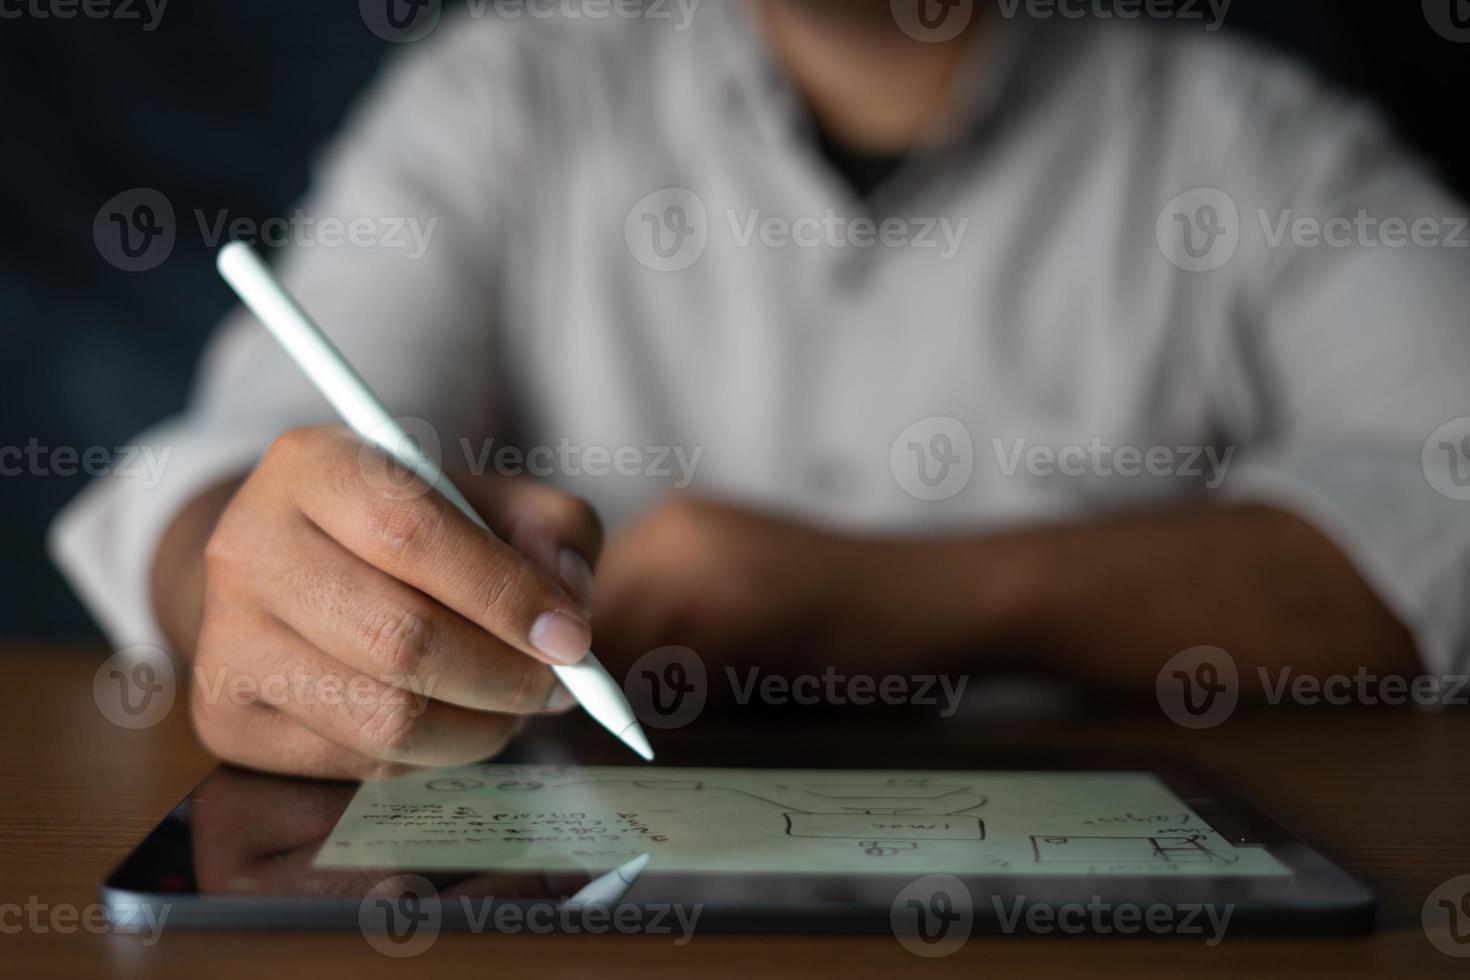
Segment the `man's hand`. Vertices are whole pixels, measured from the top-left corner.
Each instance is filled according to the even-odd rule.
[[[203,551],[203,594],[194,653],[191,711],[200,740],[222,758],[245,765],[306,775],[364,779],[407,765],[453,765],[495,755],[529,715],[573,704],[547,665],[580,661],[591,644],[586,606],[602,533],[586,504],[534,483],[496,477],[462,481],[461,489],[500,537],[487,534],[420,482],[389,479],[387,460],[338,427],[290,431],[275,443],[220,516]],[[188,622],[188,616],[164,616],[170,575],[155,571],[155,592],[164,622]],[[158,560],[181,547],[172,529]]]
[[[691,496],[669,497],[611,538],[598,574],[596,625],[599,652],[625,662],[666,643],[683,645],[716,660],[805,657],[819,663],[839,643],[859,570],[870,554],[851,540],[807,526]]]

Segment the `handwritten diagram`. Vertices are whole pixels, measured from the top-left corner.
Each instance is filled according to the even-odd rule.
[[[631,785],[644,790],[702,793],[736,793],[780,810],[786,836],[796,838],[856,839],[863,855],[881,858],[918,850],[921,840],[982,841],[985,836],[983,820],[969,812],[984,806],[987,799],[968,784],[934,780],[921,776],[906,776],[870,782],[840,782],[778,783],[765,795],[741,787],[696,779],[643,778],[627,780]],[[560,785],[569,786],[590,782],[574,780]]]
[[[484,869],[609,871],[647,853],[647,872],[843,874],[847,873],[1013,875],[1286,873],[1261,849],[1233,848],[1161,782],[1147,772],[1043,772],[523,766],[483,763],[362,784],[315,860],[322,867],[396,867],[420,871]]]
[[[1171,864],[1229,864],[1238,860],[1238,855],[1207,846],[1204,834],[1167,836],[1031,836],[1035,863],[1083,863],[1092,865],[1161,862]]]

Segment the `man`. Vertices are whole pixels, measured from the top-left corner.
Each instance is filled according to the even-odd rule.
[[[448,25],[411,49],[356,115],[323,168],[309,213],[434,231],[422,250],[375,243],[295,249],[283,276],[379,392],[442,457],[499,537],[484,535],[437,498],[400,485],[346,432],[260,327],[242,314],[220,331],[189,413],[142,438],[173,449],[164,482],[148,492],[116,480],[93,488],[59,524],[55,551],[118,642],[164,642],[193,660],[192,717],[206,746],[236,763],[311,775],[365,777],[400,766],[461,763],[496,753],[527,715],[569,705],[546,664],[575,661],[591,644],[625,658],[674,642],[721,663],[908,673],[940,662],[979,672],[1007,657],[1103,685],[1147,690],[1171,654],[1205,643],[1228,649],[1248,684],[1258,666],[1321,673],[1463,670],[1469,646],[1470,520],[1425,468],[1433,432],[1470,412],[1467,254],[1452,247],[1313,244],[1297,220],[1444,218],[1465,212],[1389,142],[1374,118],[1267,56],[1191,31],[980,16],[954,30],[904,17],[903,3],[752,0],[701,6],[686,31],[664,20]],[[296,691],[351,684],[350,699],[282,694],[274,678]]]

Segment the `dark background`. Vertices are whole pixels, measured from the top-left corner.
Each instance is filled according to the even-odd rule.
[[[151,33],[138,20],[40,19],[25,13],[0,19],[0,93],[4,93],[5,153],[0,158],[0,362],[3,366],[0,447],[116,447],[182,406],[199,348],[232,299],[212,268],[212,253],[194,223],[194,209],[260,219],[286,212],[305,189],[309,161],[393,46],[370,31],[353,0],[173,0]],[[1470,95],[1470,44],[1454,43],[1432,30],[1419,0],[1234,0],[1225,29],[1257,35],[1300,55],[1328,76],[1374,99],[1394,120],[1402,137],[1432,159],[1462,197],[1470,196],[1470,132],[1465,107]],[[0,478],[0,633],[15,635],[87,634],[96,629],[44,554],[45,530],[62,504],[80,490],[87,478],[30,474]],[[177,214],[178,240],[168,260],[146,272],[123,272],[103,259],[93,241],[92,224],[104,201],[135,186],[156,188],[170,199]],[[1425,0],[1445,8],[1457,4],[1461,21],[1470,22],[1468,0]]]

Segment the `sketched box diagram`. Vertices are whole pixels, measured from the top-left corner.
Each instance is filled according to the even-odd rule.
[[[1133,863],[1230,863],[1236,861],[1237,856],[1205,847],[1203,835],[1139,836],[1033,836],[1031,838],[1035,863],[1077,863],[1100,864]]]
[[[785,811],[787,836],[800,837],[918,840],[984,840],[985,832],[981,818],[964,812],[982,806],[985,800],[966,785],[901,780],[884,783],[812,783],[799,788],[808,809]]]

